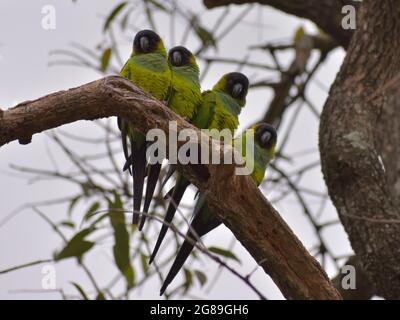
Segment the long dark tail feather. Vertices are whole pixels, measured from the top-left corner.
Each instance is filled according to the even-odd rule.
[[[171,188],[164,196],[164,200],[167,200],[171,198],[173,194],[175,187],[175,186]]]
[[[172,165],[170,165],[167,172],[161,185],[161,188],[165,188],[164,187],[169,179],[171,178],[175,171],[175,167]]]
[[[131,165],[132,167],[133,161],[133,156],[135,155],[131,154],[126,160],[126,161],[123,167],[123,171],[125,171],[129,169],[130,170]]]
[[[126,161],[123,168],[123,171],[126,171],[128,168],[130,173],[132,176],[132,172],[130,168],[132,164],[132,158],[133,154],[129,155],[128,149],[128,145],[127,141],[128,137],[128,126],[127,124],[122,118],[118,117],[117,120],[118,127],[121,132],[121,139],[124,156]]]
[[[146,145],[142,144],[138,147],[133,141],[132,145],[133,163],[133,205],[134,211],[132,220],[132,224],[138,224],[139,220],[139,214],[141,206],[141,202],[143,193],[143,189],[145,176],[146,160]]]
[[[168,206],[166,214],[164,218],[164,223],[161,228],[157,241],[150,258],[149,264],[151,264],[155,257],[159,249],[169,227],[169,225],[173,219],[178,206],[186,190],[190,183],[187,179],[181,176],[177,183],[175,187]]]
[[[218,219],[214,217],[207,218],[202,216],[202,212],[199,212],[194,218],[186,235],[186,237],[197,243],[199,237],[201,237],[217,227],[220,223]],[[190,240],[185,239],[185,240],[181,247],[165,280],[160,290],[160,295],[162,295],[181,269],[194,247]]]
[[[128,130],[127,125],[121,118],[118,118],[118,126],[121,132],[121,138],[123,151],[125,159],[127,160],[130,158],[128,150],[127,139]]]
[[[148,170],[148,174],[146,190],[144,206],[143,207],[143,211],[144,213],[148,213],[152,198],[153,198],[154,193],[158,179],[161,169],[162,164],[156,163],[157,164],[149,165]],[[142,215],[138,229],[141,231],[144,225],[146,219],[146,215]]]
[[[173,280],[176,276],[182,267],[189,256],[194,247],[194,245],[188,241],[186,240],[185,240],[180,249],[166,278],[160,290],[160,296],[163,295],[168,286]]]

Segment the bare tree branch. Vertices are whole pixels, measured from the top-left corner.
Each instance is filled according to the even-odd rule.
[[[342,26],[341,21],[343,17],[342,12],[343,6],[350,4],[358,8],[359,3],[351,0],[203,0],[204,5],[209,9],[222,6],[226,6],[230,4],[245,4],[256,3],[271,6],[277,9],[290,14],[313,21],[316,24],[326,33],[336,40],[339,44],[346,48],[353,33],[352,30],[345,30]]]
[[[178,170],[184,173],[205,195],[209,204],[224,224],[228,226],[253,257],[271,277],[280,289],[287,299],[340,299],[338,292],[331,284],[325,273],[315,259],[308,253],[294,234],[248,176],[235,175],[235,165],[224,165],[202,164],[179,166]],[[168,130],[170,121],[177,120],[177,131],[188,128],[195,130],[193,134],[197,135],[200,145],[209,144],[208,137],[168,109],[164,104],[141,91],[128,80],[112,76],[66,91],[57,92],[33,101],[24,102],[11,109],[0,113],[0,146],[16,139],[23,143],[29,142],[33,134],[79,120],[92,120],[103,117],[120,116],[134,124],[136,129],[144,134],[150,129],[159,128],[167,134],[174,133]],[[227,150],[231,146],[223,146],[213,140],[213,148]],[[178,148],[186,141],[177,141]]]

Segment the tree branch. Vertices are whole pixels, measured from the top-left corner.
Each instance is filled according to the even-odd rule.
[[[400,8],[397,0],[383,0],[378,3],[372,0],[364,0],[359,8],[358,27],[350,43],[347,55],[323,110],[320,126],[320,147],[322,168],[331,198],[337,209],[341,220],[349,236],[353,248],[369,278],[374,284],[379,294],[387,298],[400,299],[400,223],[389,222],[399,220],[398,196],[392,191],[398,188],[399,156],[398,141],[393,140],[399,133],[399,92],[392,89],[398,86],[398,75],[400,71],[400,61],[397,56],[400,49],[400,26],[398,22]],[[389,151],[391,145],[397,146]]]
[[[253,257],[273,279],[286,298],[293,299],[340,299],[340,296],[331,284],[325,273],[315,259],[311,257],[290,229],[248,176],[235,175],[235,165],[224,165],[203,164],[179,166],[178,170],[184,173],[205,195],[210,205],[224,224],[228,226]],[[57,92],[33,101],[24,102],[9,110],[3,112],[0,121],[0,146],[16,139],[29,141],[33,134],[79,120],[92,120],[103,117],[120,116],[130,121],[138,131],[144,134],[150,129],[159,128],[167,134],[174,133],[168,130],[170,121],[177,120],[177,131],[192,129],[200,144],[210,144],[208,137],[171,111],[161,102],[144,93],[129,81],[119,77],[109,77],[66,91]],[[218,141],[211,141],[212,147],[226,150],[233,147],[220,145]],[[177,141],[178,149],[186,141]]]
[[[217,7],[224,6],[231,4],[242,4],[257,3],[270,6],[287,13],[290,14],[313,21],[320,28],[338,42],[342,46],[346,48],[354,31],[343,29],[341,23],[343,16],[341,13],[343,6],[351,4],[357,8],[359,3],[349,0],[203,0],[204,5],[209,9]]]

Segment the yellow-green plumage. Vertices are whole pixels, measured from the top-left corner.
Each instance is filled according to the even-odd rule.
[[[264,177],[267,166],[274,156],[277,137],[275,129],[271,126],[265,123],[261,123],[250,128],[248,133],[244,132],[240,137],[233,140],[233,146],[239,150],[245,160],[246,167],[250,169],[255,168],[251,175],[252,178],[257,185],[261,183]],[[184,242],[179,250],[172,266],[160,290],[160,294],[163,294],[167,287],[172,281],[186,261],[194,247],[194,243],[200,238],[217,227],[222,223],[219,220],[209,208],[203,195],[200,195],[195,207],[193,215],[193,219],[191,223]],[[246,148],[246,144],[247,137],[251,138],[255,148],[249,152]]]
[[[245,104],[248,85],[248,81],[246,77],[239,73],[229,73],[231,74],[224,75],[211,90],[203,92],[203,102],[194,118],[192,122],[196,127],[206,129],[216,129],[220,130],[224,129],[235,130],[238,126],[238,117],[242,108]],[[229,92],[235,84],[236,81],[243,86],[243,92],[237,97],[232,96],[232,92]]]
[[[219,130],[228,129],[233,132],[238,126],[238,117],[243,106],[245,105],[249,82],[246,76],[240,73],[235,72],[224,75],[211,90],[207,91],[202,94],[202,102],[194,116],[192,122],[195,126],[201,129],[215,129]],[[178,175],[175,186],[171,192],[171,199],[164,218],[164,223],[162,227],[154,249],[149,261],[152,262],[159,249],[168,229],[168,224],[171,223],[177,208],[186,190],[190,183],[184,176]]]
[[[168,99],[168,107],[173,111],[188,120],[191,120],[202,101],[199,78],[199,68],[193,55],[189,50],[182,46],[178,46],[171,49],[168,54],[168,60],[171,71],[171,84],[170,93]],[[144,214],[148,212],[161,169],[161,163],[157,163],[153,164],[150,164],[147,169],[147,176],[148,176],[143,210]],[[142,230],[146,219],[146,215],[143,215],[139,224],[139,230]]]
[[[190,55],[188,64],[183,66],[175,66],[171,64],[172,77],[171,86],[171,95],[168,101],[168,106],[176,113],[188,120],[192,119],[198,107],[202,102],[202,98],[199,79],[199,68],[193,55]]]
[[[133,51],[130,58],[121,70],[120,75],[130,80],[145,91],[151,94],[156,98],[160,100],[167,100],[170,91],[171,77],[171,71],[167,59],[167,53],[162,41],[158,35],[152,31],[148,30],[141,30],[135,37],[133,44]],[[138,223],[145,175],[146,161],[146,144],[145,137],[141,134],[137,132],[124,120],[118,119],[121,132],[121,136],[124,153],[126,160],[132,164],[133,186],[133,207],[134,211],[132,221],[134,224]],[[129,139],[131,147],[131,156],[128,155],[127,140]]]
[[[241,150],[242,156],[245,161],[246,167],[253,170],[251,176],[256,185],[260,185],[264,178],[265,172],[268,165],[270,161],[274,157],[275,153],[275,142],[270,147],[266,148],[260,145],[260,143],[254,143],[254,150],[246,150],[247,136],[244,132],[240,137],[233,140],[233,145],[236,149]],[[248,130],[247,134],[254,140],[255,130],[261,125],[254,125]]]
[[[167,100],[169,94],[169,90],[171,82],[171,71],[168,65],[166,52],[165,49],[154,53],[141,54],[133,53],[121,71],[120,75],[130,80],[145,91],[151,94],[156,98],[160,100]]]

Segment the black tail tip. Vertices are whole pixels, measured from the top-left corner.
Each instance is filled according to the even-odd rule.
[[[140,222],[138,228],[139,231],[142,231],[143,227],[144,227],[145,221],[146,220],[144,216],[142,216],[140,220]]]
[[[130,169],[130,168],[132,164],[132,160],[130,160],[130,157],[125,163],[123,167],[123,172],[124,172],[129,169]]]
[[[164,284],[160,290],[160,296],[162,296],[165,292],[167,286],[165,285]]]

